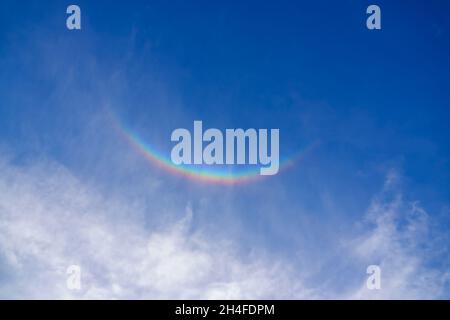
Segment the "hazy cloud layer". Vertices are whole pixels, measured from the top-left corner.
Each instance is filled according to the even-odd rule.
[[[0,292],[2,297],[53,298],[249,298],[288,297],[304,295],[306,291],[300,289],[300,280],[292,281],[292,273],[287,265],[271,261],[264,257],[239,257],[235,251],[235,244],[228,242],[218,243],[210,242],[203,234],[188,232],[193,212],[188,205],[183,219],[164,230],[150,231],[144,228],[138,214],[129,211],[126,202],[122,203],[96,195],[94,190],[89,190],[62,168],[56,165],[48,165],[44,167],[18,168],[3,163],[1,171],[0,244],[4,273],[11,277],[2,280]],[[73,264],[79,265],[82,270],[82,291],[73,293],[66,288],[66,268]]]
[[[5,298],[257,298],[440,298],[446,280],[445,270],[427,268],[426,259],[432,247],[426,247],[429,215],[416,203],[405,203],[396,183],[395,173],[388,176],[382,192],[373,199],[363,222],[355,224],[359,231],[345,239],[336,239],[343,244],[339,259],[346,262],[344,271],[342,266],[318,280],[303,279],[315,271],[298,268],[295,260],[283,261],[274,253],[243,255],[238,244],[232,240],[213,240],[201,231],[190,230],[193,212],[188,203],[182,219],[158,230],[149,230],[142,219],[144,208],[127,205],[126,199],[110,199],[100,194],[91,186],[85,186],[64,168],[54,163],[46,163],[30,166],[18,166],[3,160],[0,169],[0,259],[1,265],[0,296]],[[374,262],[382,267],[382,291],[368,291],[365,285],[365,267]],[[73,264],[79,265],[82,270],[82,290],[71,291],[66,288],[66,268]],[[322,285],[340,277],[350,277],[347,286]]]

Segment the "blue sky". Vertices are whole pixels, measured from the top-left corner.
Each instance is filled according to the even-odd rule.
[[[449,298],[450,165],[449,160],[450,77],[449,4],[445,1],[377,1],[382,13],[382,30],[370,31],[365,27],[367,1],[334,1],[222,2],[200,1],[77,1],[82,13],[82,31],[68,31],[65,26],[67,2],[59,1],[2,2],[0,14],[0,218],[0,297],[113,298],[214,298]],[[113,126],[116,121],[137,130],[148,143],[169,155],[171,147],[170,134],[175,128],[192,128],[193,120],[201,120],[207,128],[279,128],[281,158],[302,152],[305,156],[286,171],[245,185],[223,186],[194,182],[157,168],[128,144]],[[74,292],[65,288],[66,266],[73,264],[82,266],[83,290]],[[382,289],[376,292],[365,289],[366,267],[373,264],[382,266]]]

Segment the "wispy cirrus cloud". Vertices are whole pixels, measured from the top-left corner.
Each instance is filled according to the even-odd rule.
[[[214,242],[200,232],[189,232],[193,210],[187,205],[184,218],[161,230],[147,230],[135,212],[131,212],[126,203],[100,197],[81,183],[62,167],[52,164],[43,167],[35,166],[25,169],[3,164],[2,168],[0,212],[0,244],[3,275],[0,295],[5,298],[172,298],[258,298],[303,296],[306,292],[298,279],[292,283],[292,272],[287,265],[270,261],[266,256],[239,256],[235,243],[227,241]],[[82,272],[82,289],[78,292],[68,290],[66,286],[66,268],[73,264],[80,265]]]
[[[188,299],[211,298],[246,299],[281,298],[293,299],[324,298],[352,299],[381,298],[434,298],[442,296],[448,274],[445,270],[432,268],[427,265],[427,253],[434,248],[423,248],[426,242],[429,216],[417,203],[405,204],[392,175],[388,176],[382,192],[375,197],[360,225],[360,232],[343,239],[335,239],[344,243],[339,259],[345,262],[346,271],[338,269],[333,273],[314,280],[308,278],[314,271],[296,267],[296,261],[281,259],[274,252],[242,254],[239,244],[231,239],[224,240],[210,237],[199,228],[196,232],[191,229],[193,213],[188,203],[182,218],[158,229],[148,229],[142,219],[142,208],[127,205],[126,199],[110,199],[78,180],[62,166],[52,163],[29,166],[17,166],[3,160],[0,170],[0,257],[2,274],[0,289],[0,297],[7,298],[95,298],[101,299],[120,298],[153,298]],[[368,290],[365,285],[365,267],[374,263],[382,268],[382,290]],[[66,285],[66,268],[73,264],[80,265],[82,272],[82,287],[80,291],[70,291]],[[348,277],[348,284],[339,286],[330,281],[343,276]],[[297,259],[309,259],[304,255]]]
[[[368,290],[365,285],[350,295],[350,298],[363,299],[430,299],[440,297],[445,293],[444,289],[449,279],[447,270],[440,270],[432,267],[433,254],[438,248],[430,240],[430,234],[432,226],[430,222],[431,217],[420,205],[417,201],[405,201],[400,186],[400,178],[394,170],[387,175],[384,186],[381,192],[375,196],[367,211],[364,223],[368,228],[362,235],[355,238],[351,244],[355,257],[366,264],[375,263],[380,266],[382,273],[382,290]],[[437,245],[445,245],[443,242]]]

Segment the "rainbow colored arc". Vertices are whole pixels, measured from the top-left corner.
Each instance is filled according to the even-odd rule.
[[[118,121],[116,117],[113,117],[114,126],[119,135],[125,139],[133,148],[138,153],[147,159],[152,164],[172,174],[185,177],[191,180],[199,182],[215,184],[231,185],[249,183],[262,179],[266,179],[275,176],[264,176],[260,175],[260,166],[249,169],[234,171],[230,169],[226,170],[221,166],[211,169],[204,166],[188,165],[177,165],[173,164],[169,156],[164,155],[149,143],[145,141],[139,134]],[[291,167],[306,155],[312,148],[315,144],[313,144],[295,155],[281,160],[278,174]]]

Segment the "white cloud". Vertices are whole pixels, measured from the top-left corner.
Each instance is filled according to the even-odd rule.
[[[43,298],[279,298],[296,296],[300,297],[304,294],[299,285],[292,285],[292,275],[287,266],[269,260],[261,256],[241,256],[232,242],[213,242],[199,232],[189,232],[192,215],[192,209],[187,205],[185,218],[164,230],[150,231],[143,227],[139,216],[128,209],[126,203],[112,202],[89,190],[62,168],[53,164],[42,167],[20,168],[3,163],[1,168],[0,191],[0,248],[5,270],[0,291],[1,297]],[[80,265],[82,272],[82,289],[79,293],[66,289],[66,268],[73,264]]]
[[[392,175],[388,176],[383,192],[375,198],[369,208],[363,226],[371,226],[357,236],[349,235],[348,239],[336,239],[346,243],[337,259],[328,263],[342,262],[352,273],[344,273],[350,280],[338,286],[333,281],[343,276],[340,269],[314,280],[302,278],[314,274],[315,270],[296,269],[296,261],[283,261],[272,253],[243,255],[238,244],[230,240],[221,240],[199,231],[191,231],[193,212],[188,203],[182,220],[157,230],[149,230],[145,225],[145,209],[135,205],[131,206],[123,199],[109,199],[79,181],[69,172],[59,165],[49,163],[30,167],[19,167],[3,161],[0,166],[0,298],[139,298],[174,299],[225,298],[230,299],[297,298],[430,298],[439,297],[445,284],[445,273],[426,268],[427,250],[421,249],[427,238],[429,216],[417,203],[405,204]],[[365,286],[365,271],[368,264],[379,264],[382,269],[382,290],[369,291]],[[66,288],[66,268],[73,264],[81,266],[82,290],[71,291]],[[307,254],[298,258],[307,262]],[[163,197],[157,194],[154,199]]]
[[[430,215],[416,202],[409,202],[405,201],[398,185],[398,175],[391,171],[388,175],[382,192],[373,199],[366,215],[366,223],[372,227],[362,235],[352,241],[351,246],[354,256],[362,262],[368,264],[375,264],[380,266],[382,275],[381,290],[368,290],[364,282],[356,292],[350,294],[350,298],[357,299],[431,299],[441,296],[446,281],[444,273],[434,270],[427,265],[430,251],[435,249],[427,243],[429,237],[428,232],[430,227],[429,223]]]

